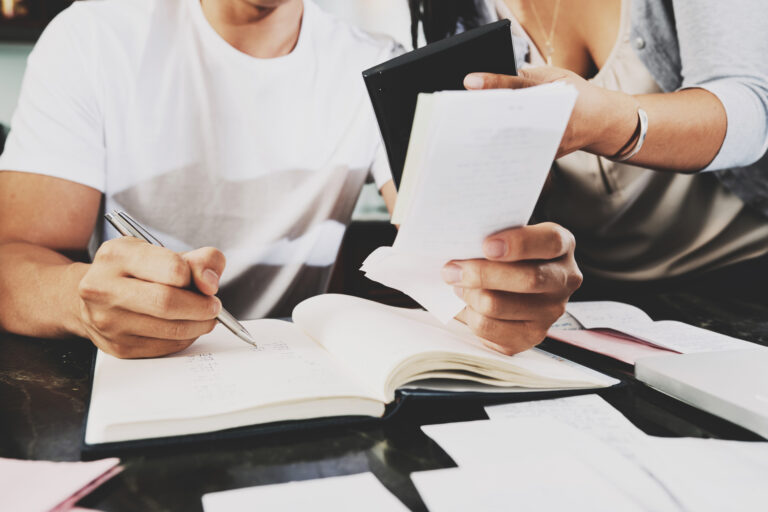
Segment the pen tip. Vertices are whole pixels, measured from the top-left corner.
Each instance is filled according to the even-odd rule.
[[[249,332],[243,327],[241,327],[241,337],[246,341],[255,347],[256,346],[257,346],[255,341]]]

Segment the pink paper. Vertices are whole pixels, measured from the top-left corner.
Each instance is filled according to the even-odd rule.
[[[120,472],[122,468],[118,467],[119,459],[113,458],[90,462],[58,462],[6,459],[0,458],[0,510],[12,510],[18,512],[42,512],[71,510],[75,503],[108,479]]]
[[[622,335],[600,330],[568,330],[550,329],[548,337],[610,357],[626,363],[634,365],[637,360],[643,357],[673,353],[673,351],[653,346],[641,341],[632,339]]]

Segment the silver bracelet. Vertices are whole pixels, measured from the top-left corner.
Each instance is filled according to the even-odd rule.
[[[635,156],[641,150],[647,135],[648,127],[648,117],[646,112],[642,108],[638,108],[638,115],[640,126],[640,132],[634,147],[628,154],[614,159],[617,162],[624,162]]]

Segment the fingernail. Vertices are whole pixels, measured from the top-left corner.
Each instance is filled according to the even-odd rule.
[[[215,303],[216,305],[214,309],[214,313],[218,316],[218,314],[222,311],[223,307],[221,300],[217,297],[212,297],[215,299]]]
[[[503,240],[495,239],[484,241],[483,250],[487,258],[494,259],[501,258],[506,254],[507,250],[507,244]]]
[[[467,89],[482,89],[484,85],[484,79],[479,75],[471,74],[466,76],[464,80],[464,84]]]
[[[442,277],[446,283],[451,284],[460,283],[462,279],[462,268],[455,264],[449,264],[444,266],[441,272]]]
[[[463,288],[459,287],[454,287],[453,290],[456,295],[460,298],[463,299]]]
[[[205,269],[202,274],[202,278],[204,282],[212,287],[217,288],[219,284],[219,278],[218,274],[214,271],[210,269]]]

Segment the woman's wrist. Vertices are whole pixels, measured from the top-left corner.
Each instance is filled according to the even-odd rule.
[[[614,157],[625,152],[637,138],[638,122],[638,112],[639,104],[636,98],[630,95],[618,92],[605,90],[602,106],[596,113],[592,138],[589,144],[584,149],[592,153],[607,157]]]

